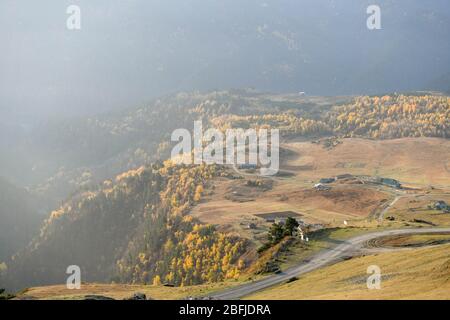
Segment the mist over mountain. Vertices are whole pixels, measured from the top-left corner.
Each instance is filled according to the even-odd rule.
[[[25,247],[32,238],[38,234],[38,228],[44,217],[44,215],[38,213],[37,199],[31,196],[26,190],[18,188],[6,180],[0,177],[0,263],[7,261],[16,251]]]
[[[0,5],[0,36],[3,40],[0,55],[0,113],[9,110],[9,116],[21,118],[21,125],[52,117],[96,113],[145,103],[151,98],[167,93],[185,90],[204,90],[249,87],[270,91],[289,92],[304,91],[308,94],[324,95],[365,94],[427,89],[440,89],[442,85],[438,80],[448,75],[450,66],[448,33],[450,29],[449,4],[444,0],[425,1],[417,0],[380,0],[382,29],[370,31],[366,28],[367,8],[371,1],[299,0],[265,1],[261,0],[241,1],[120,1],[116,0],[44,1],[37,2],[5,0]],[[82,30],[70,31],[66,28],[67,6],[75,4],[81,8]]]

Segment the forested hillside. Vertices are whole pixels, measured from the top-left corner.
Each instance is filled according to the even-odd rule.
[[[242,115],[228,114],[212,118],[211,122],[213,126],[225,129],[229,127],[279,128],[283,135],[317,136],[330,134],[345,137],[355,137],[389,139],[405,137],[437,137],[446,138],[450,136],[450,98],[446,96],[426,95],[396,95],[375,96],[371,97],[367,96],[357,97],[347,103],[335,105],[330,108],[322,108],[322,113],[317,114],[314,109],[306,108],[301,105],[293,105],[289,108],[275,113],[265,109],[263,114]]]
[[[67,201],[46,220],[39,236],[24,250],[15,255],[8,265],[8,270],[5,281],[8,286],[15,289],[33,285],[64,282],[67,276],[65,272],[68,265],[77,265],[81,267],[83,281],[115,281],[148,283],[157,283],[166,282],[176,285],[187,285],[236,277],[244,264],[238,259],[245,250],[245,241],[216,231],[213,226],[201,225],[190,217],[184,215],[195,202],[200,200],[209,180],[222,172],[217,166],[175,167],[169,161],[164,164],[144,167],[121,174],[113,180],[106,181],[96,189],[73,196]]]
[[[415,95],[388,95],[380,97],[358,97],[350,104],[333,108],[327,118],[329,123],[337,134],[342,134],[348,136],[357,136],[386,139],[406,137],[437,137],[446,138],[450,137],[450,98],[445,96]]]

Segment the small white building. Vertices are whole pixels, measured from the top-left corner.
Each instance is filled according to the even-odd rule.
[[[300,237],[301,241],[308,241],[308,239],[305,235],[301,227],[302,226],[298,226],[294,234],[295,236]]]

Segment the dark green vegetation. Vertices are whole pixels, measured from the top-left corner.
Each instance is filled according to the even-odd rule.
[[[269,243],[270,241],[273,245],[279,242],[286,236],[292,236],[299,225],[299,224],[296,219],[289,217],[288,216],[285,223],[274,223],[272,226],[269,231],[268,237]]]
[[[280,223],[282,222],[272,224],[268,232],[268,242],[258,249],[258,252],[261,253],[274,245],[278,244],[281,241],[287,237],[293,236],[297,230],[299,224],[296,219],[292,218],[293,217],[288,217],[284,223]]]
[[[5,289],[1,288],[0,289],[0,300],[6,300],[13,299],[15,296],[6,292]]]

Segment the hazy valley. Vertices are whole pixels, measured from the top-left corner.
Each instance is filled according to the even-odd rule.
[[[57,122],[34,128],[3,160],[23,169],[20,175],[13,170],[3,171],[3,175],[27,188],[27,192],[9,188],[22,200],[7,206],[20,211],[19,220],[2,219],[2,229],[17,228],[11,248],[4,249],[1,283],[13,292],[32,286],[63,284],[67,278],[66,267],[75,263],[81,267],[85,289],[77,293],[57,287],[27,290],[23,295],[38,298],[99,294],[121,297],[134,291],[143,291],[155,298],[169,298],[211,294],[219,289],[264,279],[274,273],[286,270],[341,242],[361,234],[383,230],[450,226],[450,215],[445,208],[434,208],[438,201],[450,202],[450,147],[449,140],[450,98],[440,93],[417,93],[359,97],[313,97],[296,94],[273,94],[238,90],[201,93],[181,93],[156,99],[150,106],[78,119],[65,123]],[[191,129],[195,120],[202,120],[205,128],[278,128],[281,134],[280,173],[270,178],[258,177],[252,168],[236,171],[225,165],[178,166],[168,161],[173,144],[170,140],[171,132],[177,128]],[[430,297],[443,298],[438,295],[448,284],[446,239],[445,231],[434,242],[419,241],[443,254],[435,285],[426,288]],[[297,219],[309,238],[307,243],[286,229],[278,239],[273,228],[274,222],[284,221],[289,217]],[[40,224],[38,212],[46,209],[45,221]],[[397,255],[382,251],[394,264]],[[20,157],[20,150],[26,149],[30,157]],[[36,202],[28,206],[26,199]]]

